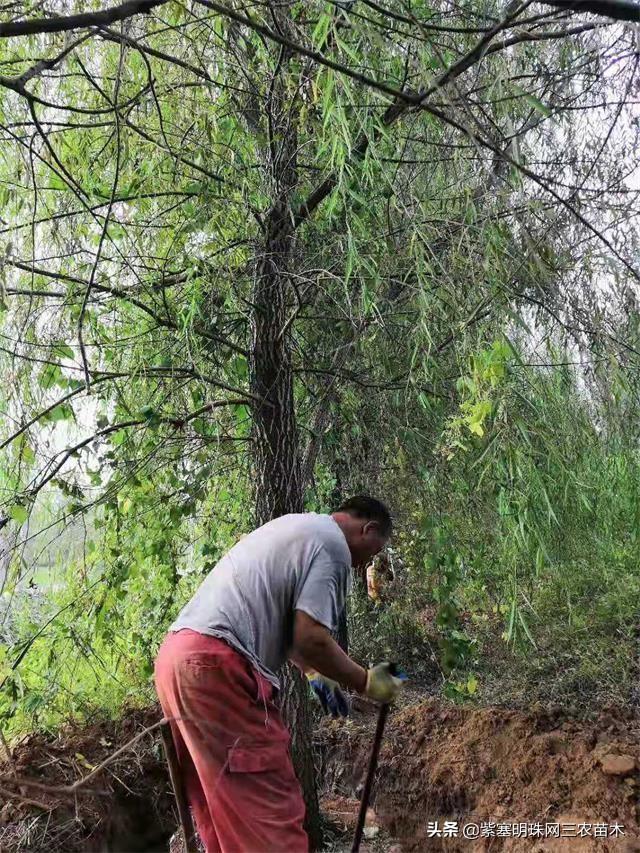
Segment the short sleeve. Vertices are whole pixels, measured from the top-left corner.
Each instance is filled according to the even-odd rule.
[[[294,610],[302,611],[333,633],[337,630],[341,613],[344,608],[349,584],[350,568],[332,555],[322,546],[312,561],[294,602]]]

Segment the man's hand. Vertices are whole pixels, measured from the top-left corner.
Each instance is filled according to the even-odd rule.
[[[348,703],[337,682],[327,678],[314,671],[310,671],[305,674],[312,688],[322,707],[325,714],[330,713],[333,718],[349,716],[349,708]]]
[[[381,703],[390,703],[396,699],[406,679],[407,678],[396,675],[391,664],[387,662],[383,662],[368,670],[364,694],[369,698]]]

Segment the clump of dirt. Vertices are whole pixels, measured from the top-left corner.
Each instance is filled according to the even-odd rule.
[[[575,853],[593,850],[640,850],[640,725],[634,713],[612,708],[592,722],[569,718],[559,709],[524,712],[499,708],[468,709],[429,699],[399,710],[389,718],[381,752],[373,804],[379,820],[404,850],[503,851],[571,849]],[[336,796],[352,797],[361,791],[375,723],[375,711],[343,723],[324,722],[319,740],[326,774],[326,788]],[[584,837],[544,837],[546,823],[564,826],[591,826]],[[500,836],[496,831],[497,824],[533,824],[542,823],[542,836],[528,828],[525,835]],[[622,825],[624,835],[594,837],[595,824]],[[472,840],[462,837],[464,824],[486,825],[488,834]],[[444,821],[456,823],[458,835],[443,836]]]
[[[640,851],[640,723],[634,713],[614,708],[591,721],[576,719],[557,709],[461,708],[410,691],[407,704],[392,713],[387,724],[362,852],[445,850],[463,853],[570,850],[574,853]],[[158,730],[145,734],[104,768],[76,796],[64,796],[60,789],[82,778],[159,719],[157,708],[128,712],[118,721],[98,721],[83,727],[68,726],[55,737],[34,733],[13,748],[13,763],[0,763],[0,852],[47,851],[54,853],[166,850],[177,819]],[[328,850],[347,850],[353,832],[377,716],[375,706],[358,699],[347,721],[323,720],[315,739],[323,783],[323,808],[332,830],[328,835]],[[621,837],[500,836],[495,826],[536,825],[619,825],[625,828]],[[471,840],[461,835],[465,824],[494,825],[494,832]],[[457,825],[459,834],[442,835],[447,820]],[[20,784],[22,777],[41,786]]]
[[[359,801],[355,798],[338,795],[334,796],[326,795],[321,798],[320,804],[323,814],[335,827],[340,833],[353,832],[356,825],[359,807]]]
[[[75,793],[66,794],[60,789],[82,779],[119,749],[159,720],[158,710],[152,709],[127,711],[119,721],[100,721],[84,726],[68,725],[55,736],[37,733],[25,737],[12,750],[12,763],[5,756],[0,765],[0,850],[4,853],[23,851],[58,851],[68,853],[98,851],[166,851],[169,838],[176,826],[173,800],[158,729],[143,735]]]

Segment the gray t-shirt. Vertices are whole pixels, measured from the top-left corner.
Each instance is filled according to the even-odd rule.
[[[313,513],[284,515],[264,525],[243,538],[216,564],[170,628],[173,632],[187,628],[223,639],[243,654],[270,682],[279,687],[276,673],[286,660],[291,646],[295,610],[301,610],[331,631],[335,631],[351,584],[351,557],[344,535],[332,516]]]

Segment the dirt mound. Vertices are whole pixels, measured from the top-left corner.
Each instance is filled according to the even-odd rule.
[[[155,708],[144,711],[129,711],[118,721],[102,721],[81,727],[68,726],[55,737],[42,734],[31,734],[14,747],[12,764],[5,758],[0,767],[0,852],[7,853],[22,851],[63,851],[67,853],[98,851],[146,851],[167,849],[167,840],[176,826],[173,798],[171,794],[158,729],[143,735],[78,791],[71,793],[61,790],[87,775],[124,745],[158,721],[159,715]],[[18,784],[21,779],[40,784]]]
[[[559,709],[524,712],[499,708],[471,709],[453,706],[413,693],[409,704],[389,716],[363,853],[389,852],[398,841],[403,851],[441,850],[477,853],[488,851],[571,851],[575,853],[640,851],[640,726],[633,714],[614,709],[591,722],[566,717]],[[145,734],[97,774],[76,796],[65,796],[59,789],[82,778],[160,718],[156,709],[126,713],[119,722],[106,721],[66,729],[57,736],[31,735],[13,749],[13,765],[0,763],[0,851],[65,851],[164,851],[177,822],[158,730]],[[327,833],[330,850],[347,850],[353,830],[377,714],[375,707],[359,701],[348,721],[324,720],[315,738],[324,793],[323,806],[333,832]],[[476,825],[479,838],[463,838],[464,826]],[[39,781],[40,787],[20,785],[15,777]],[[615,823],[623,827],[621,838],[610,834]],[[558,826],[564,837],[556,837],[546,827]],[[563,834],[573,825],[574,836]]]
[[[489,850],[569,850],[579,853],[594,850],[640,851],[640,731],[634,715],[613,709],[592,723],[568,718],[559,710],[524,712],[496,708],[465,709],[430,700],[399,710],[389,720],[380,757],[374,804],[376,814],[389,833],[401,842],[404,850],[484,851]],[[340,725],[331,721],[324,725],[321,739],[328,788],[336,795],[352,796],[360,791],[375,719],[372,715]],[[478,838],[463,837],[464,827],[472,823],[477,828]]]

